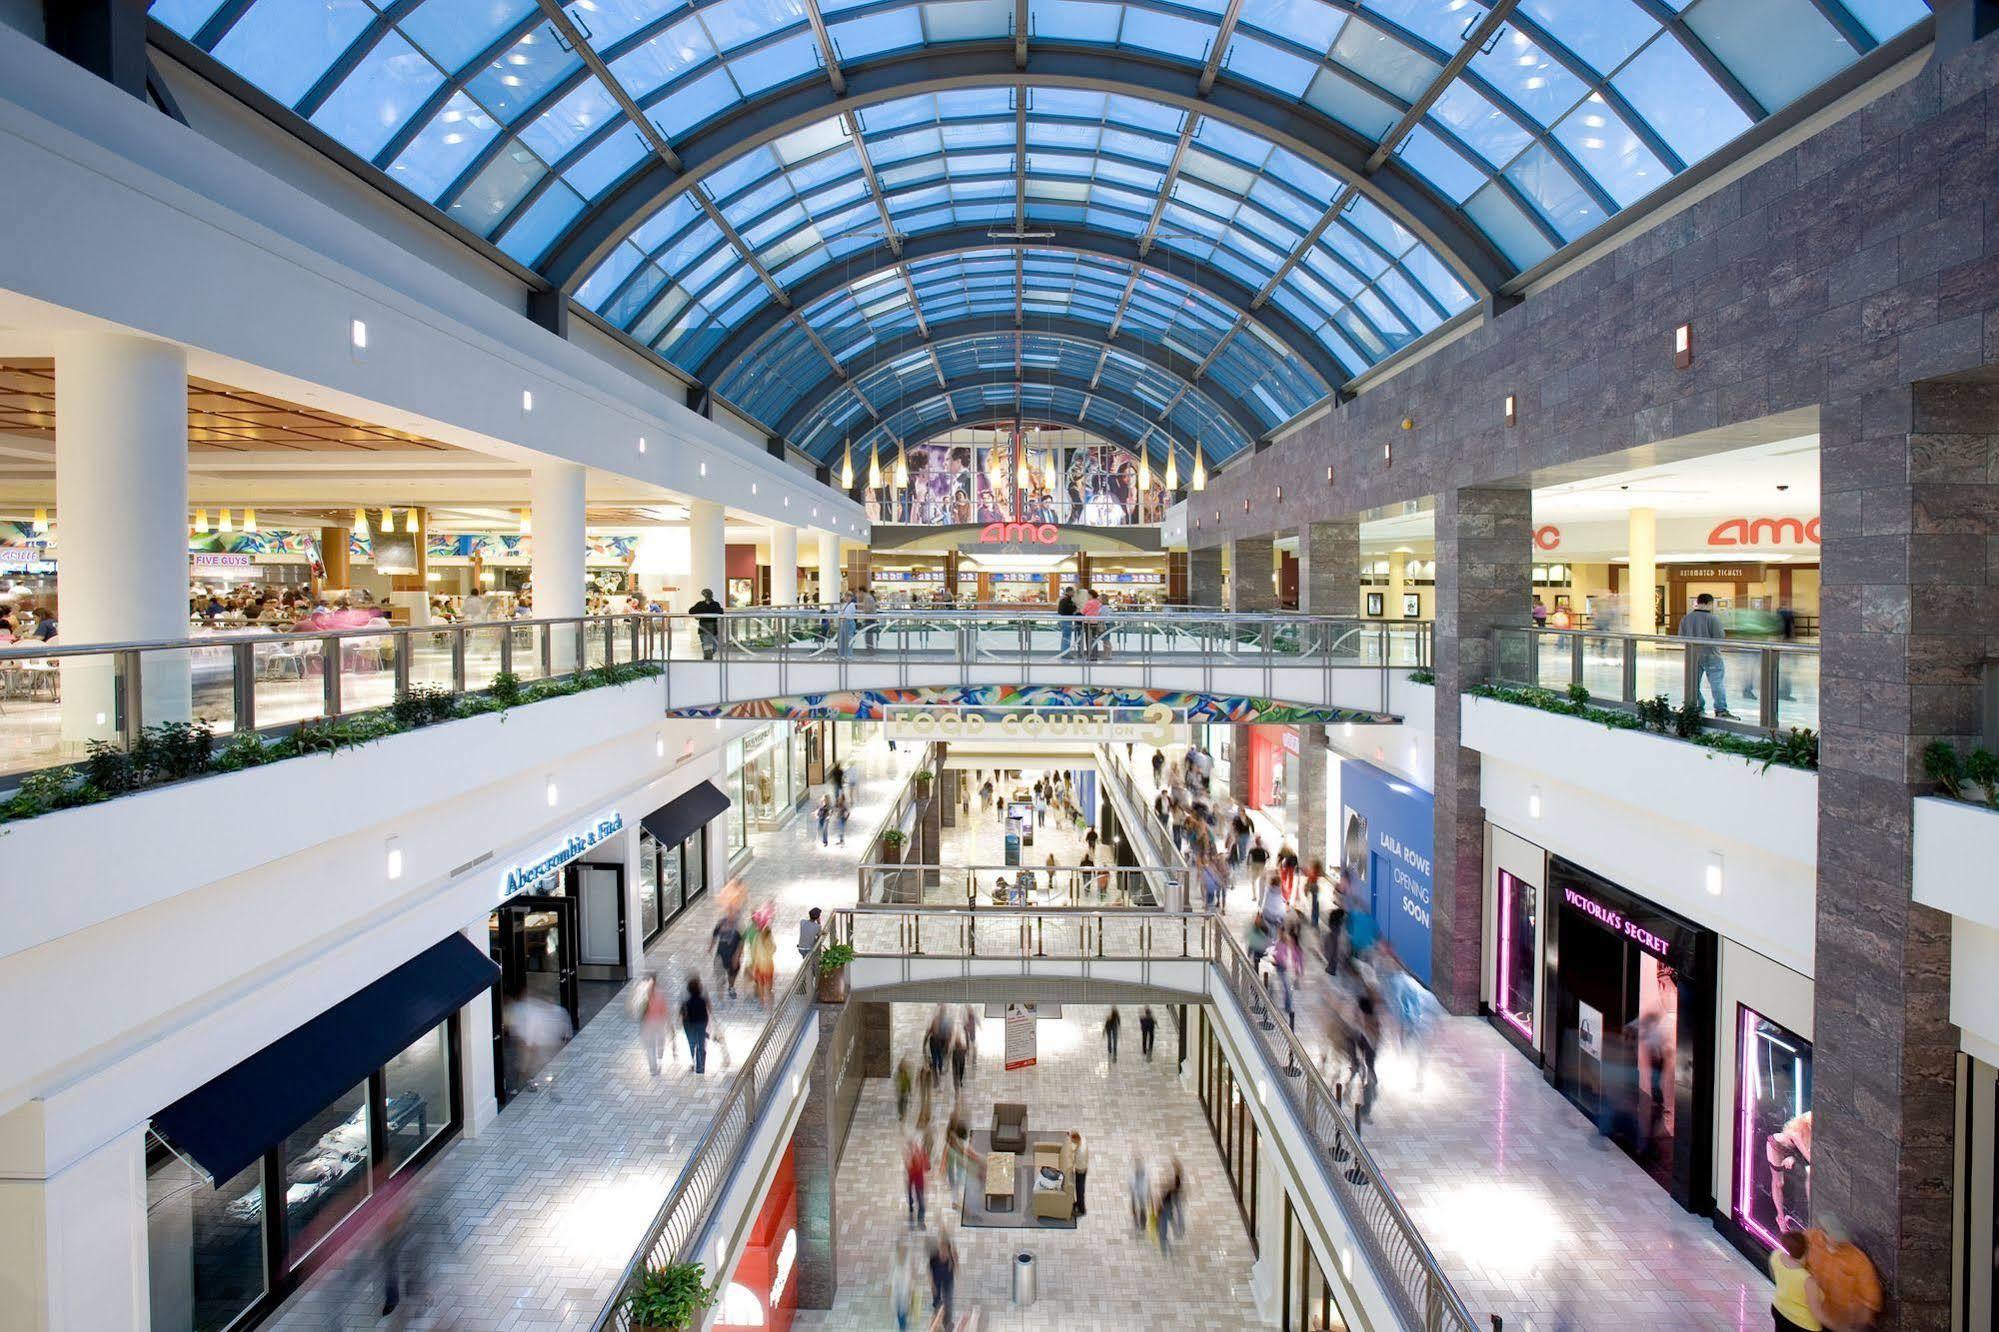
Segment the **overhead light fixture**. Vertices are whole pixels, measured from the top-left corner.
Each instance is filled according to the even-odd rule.
[[[256,510],[252,507],[245,507],[243,519],[242,530],[246,533],[257,533],[259,530],[256,515]]]
[[[46,534],[49,529],[49,522],[46,508],[37,508],[34,513],[32,529],[35,534]]]
[[[1705,871],[1705,889],[1710,896],[1720,896],[1723,888],[1724,860],[1722,853],[1715,851],[1708,853]]]
[[[405,510],[404,533],[413,535],[417,533],[419,524],[417,511],[415,507],[411,507]]]
[[[356,507],[353,513],[353,520],[352,525],[353,531],[363,537],[368,536],[370,530],[364,508]]]
[[[1503,408],[1504,423],[1508,428],[1517,425],[1517,398],[1515,394],[1507,393],[1503,401]]]
[[[1197,492],[1204,491],[1207,483],[1207,476],[1200,444],[1197,440],[1194,450],[1191,483],[1192,490]]]
[[[383,507],[380,512],[380,525],[379,530],[385,535],[391,535],[395,532],[394,511],[388,507]]]
[[[1059,488],[1059,472],[1054,448],[1050,448],[1044,454],[1044,477],[1047,489],[1051,495]]]
[[[840,484],[843,490],[851,490],[855,483],[855,475],[852,456],[851,440],[845,446],[840,476]]]
[[[234,524],[230,510],[225,507],[219,510],[218,519],[218,532],[225,534],[234,533]]]
[[[1015,469],[1016,483],[1019,490],[1025,491],[1030,479],[1030,471],[1024,434],[1017,439],[1015,454]]]
[[[905,449],[898,441],[893,477],[895,488],[904,490],[909,484],[909,474],[906,461]]]
[[[194,523],[194,532],[198,535],[207,535],[210,530],[206,508],[197,508]]]
[[[1138,472],[1138,487],[1141,493],[1148,491],[1152,483],[1148,452],[1141,450]]]
[[[1179,481],[1177,467],[1177,452],[1170,444],[1167,453],[1167,461],[1164,476],[1164,486],[1170,492],[1177,491],[1179,487]]]
[[[520,509],[517,515],[517,534],[523,536],[532,536],[532,526],[531,511],[527,509]]]
[[[877,446],[871,445],[869,450],[868,479],[868,484],[870,488],[879,490],[883,484]]]

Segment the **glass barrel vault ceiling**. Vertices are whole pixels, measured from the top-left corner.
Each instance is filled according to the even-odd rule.
[[[705,155],[582,279],[574,294],[588,309],[718,386],[729,370],[711,356],[793,284],[885,249],[881,209],[907,234],[1016,223],[1083,230],[1169,257],[1174,276],[1212,291],[1211,271],[1277,308],[1346,374],[1363,370],[1476,299],[1460,256],[1432,252],[1400,219],[1362,195],[1307,244],[1344,179],[1232,121],[1146,99],[1036,85],[1031,64],[1013,85],[857,103],[783,139]],[[1522,0],[1446,86],[1433,88],[1487,11],[1473,0],[1029,0],[1029,46],[1102,52],[1108,85],[1128,59],[1201,71],[1324,122],[1326,135],[1381,145],[1414,106],[1437,94],[1391,148],[1424,195],[1460,217],[1517,271],[1533,265],[1927,15],[1924,0]],[[881,62],[933,56],[908,82],[949,78],[952,53],[1012,42],[1012,0],[680,0],[576,0],[565,11],[608,68],[615,92],[557,32],[535,0],[154,0],[153,18],[516,261],[538,266],[653,153],[622,108],[629,98],[670,145],[722,134],[763,101]],[[1274,362],[1296,372],[1306,350],[1259,338]]]

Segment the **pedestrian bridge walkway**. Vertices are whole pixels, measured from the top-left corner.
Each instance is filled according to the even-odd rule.
[[[1163,701],[1183,716],[1243,723],[1326,723],[1394,720],[1393,682],[1430,663],[1428,625],[1293,615],[1234,615],[1183,610],[1118,613],[1087,621],[1040,611],[915,611],[843,616],[820,610],[734,612],[697,624],[676,622],[669,636],[666,679],[668,712],[679,716],[877,718],[885,706],[933,704],[1018,707],[1136,706]]]

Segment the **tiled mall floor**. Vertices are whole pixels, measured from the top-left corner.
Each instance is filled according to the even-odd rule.
[[[1424,1048],[1425,1063],[1390,1045],[1377,1060],[1381,1090],[1364,1139],[1393,1189],[1474,1315],[1500,1314],[1507,1329],[1618,1329],[1743,1329],[1769,1326],[1770,1282],[1701,1218],[1686,1211],[1607,1139],[1488,1024],[1476,1018],[1439,1017]],[[1297,1028],[1315,1048],[1327,1026],[1323,971],[1312,967],[1298,1005]],[[1226,904],[1233,924],[1245,931],[1254,911],[1241,878]],[[1142,747],[1133,771],[1143,793],[1153,794],[1148,754]],[[1259,813],[1255,818],[1273,848],[1278,825]],[[1299,847],[1305,859],[1325,848]]]
[[[605,1007],[548,1066],[553,1090],[518,1096],[480,1138],[452,1143],[414,1182],[400,1237],[405,1297],[393,1317],[381,1315],[391,1228],[377,1225],[321,1271],[267,1325],[285,1329],[420,1328],[472,1332],[534,1332],[590,1326],[721,1098],[731,1072],[711,1047],[707,1076],[694,1076],[683,1045],[659,1077],[650,1076],[623,997]],[[822,850],[809,807],[776,833],[751,836],[755,857],[742,876],[751,904],[777,902],[779,986],[798,966],[796,923],[810,906],[832,907],[854,901],[856,860],[866,836]],[[689,974],[708,974],[706,958],[715,909],[712,894],[685,913],[647,952],[677,994]],[[878,742],[866,749],[852,828],[870,830],[880,822],[916,751],[890,754]],[[725,1045],[738,1053],[749,1050],[764,1024],[764,1011],[747,999],[717,1005]]]
[[[961,1317],[976,1308],[982,1328],[1013,1332],[1065,1329],[1114,1332],[1160,1327],[1214,1331],[1271,1326],[1255,1309],[1249,1275],[1255,1255],[1197,1096],[1179,1083],[1172,1055],[1177,1039],[1163,1012],[1155,1062],[1147,1065],[1138,1054],[1137,1009],[1125,1007],[1120,1062],[1109,1065],[1100,1033],[1105,1008],[1077,1005],[1037,1024],[1038,1064],[1009,1072],[1002,1067],[1003,1021],[989,1018],[981,1028],[979,1064],[968,1074],[964,1095],[973,1128],[988,1128],[995,1100],[1017,1100],[1029,1106],[1028,1131],[1081,1130],[1090,1144],[1089,1210],[1074,1231],[968,1228],[952,1225],[959,1259],[954,1311]],[[904,1201],[901,1142],[891,1081],[868,1080],[838,1177],[840,1289],[833,1310],[800,1312],[791,1325],[800,1332],[869,1332],[894,1326],[889,1282],[898,1244],[934,1233],[949,1189],[933,1176],[929,1232],[911,1231]],[[1134,1158],[1163,1162],[1176,1154],[1187,1174],[1187,1234],[1164,1256],[1130,1220],[1129,1181]],[[894,1056],[916,1059],[929,1006],[894,1005]],[[1010,1263],[1022,1248],[1035,1253],[1039,1296],[1031,1308],[1015,1308],[1010,1301]],[[921,1283],[921,1326],[928,1325],[928,1276]]]

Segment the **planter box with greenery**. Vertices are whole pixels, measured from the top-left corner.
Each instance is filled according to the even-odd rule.
[[[712,1305],[720,1287],[704,1285],[705,1267],[699,1262],[677,1262],[661,1267],[647,1269],[639,1278],[633,1291],[627,1296],[625,1311],[633,1332],[685,1332],[693,1327],[701,1312]]]
[[[822,946],[818,958],[817,999],[824,1003],[840,1003],[846,1001],[849,986],[848,968],[856,956],[854,948],[845,942]]]
[[[0,801],[0,825],[209,775],[230,773],[313,754],[330,754],[451,720],[505,712],[512,708],[659,675],[660,667],[642,662],[589,669],[576,677],[524,685],[511,673],[499,673],[485,692],[456,697],[444,689],[416,686],[384,708],[334,719],[306,721],[282,736],[233,735],[218,746],[211,728],[204,722],[171,722],[145,728],[128,749],[94,741],[81,764],[28,774],[10,797]]]
[[[1665,695],[1636,703],[1636,712],[1593,706],[1588,688],[1573,683],[1564,694],[1537,687],[1475,686],[1465,691],[1468,695],[1590,721],[1614,730],[1642,730],[1683,740],[1769,768],[1773,764],[1814,771],[1818,768],[1819,736],[1815,730],[1795,728],[1778,738],[1747,736],[1734,732],[1706,728],[1705,719],[1696,701],[1674,709]]]

